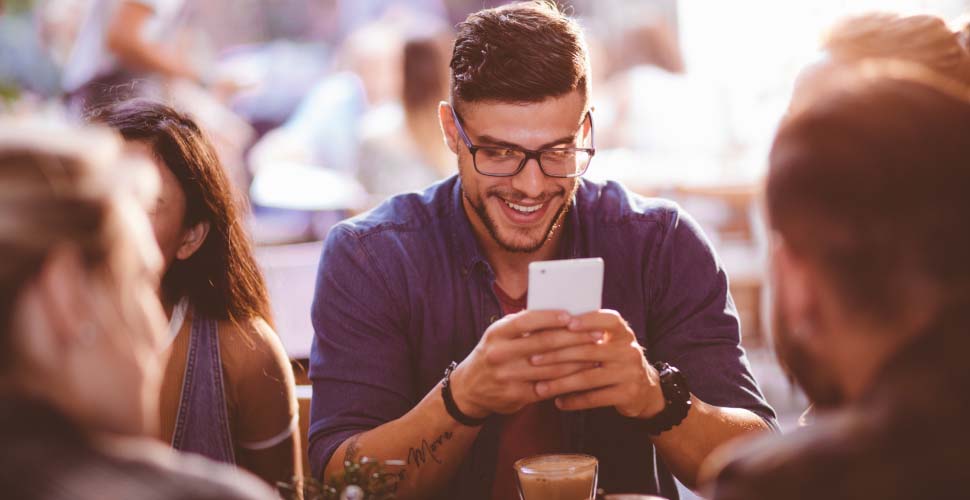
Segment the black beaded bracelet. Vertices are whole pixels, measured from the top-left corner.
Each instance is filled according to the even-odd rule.
[[[482,425],[486,422],[486,418],[474,418],[463,413],[458,407],[455,401],[450,387],[451,383],[450,378],[451,374],[457,367],[457,363],[453,361],[446,369],[444,375],[442,382],[442,396],[446,410],[450,416],[463,425],[471,427],[477,427]]]

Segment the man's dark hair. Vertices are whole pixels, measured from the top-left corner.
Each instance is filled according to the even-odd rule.
[[[860,72],[852,84],[825,93],[783,123],[773,145],[766,191],[767,210],[772,226],[780,232],[794,252],[813,260],[837,290],[838,298],[850,308],[885,323],[901,318],[901,313],[914,307],[914,298],[932,301],[933,306],[952,310],[970,305],[970,234],[967,223],[970,213],[970,103],[967,89],[929,74],[867,76],[872,72]]]
[[[562,12],[554,2],[546,1],[516,3],[473,13],[459,25],[451,61],[451,95],[453,103],[491,101],[514,103],[532,103],[559,96],[578,89],[586,95],[589,91],[589,67],[587,49],[582,31],[578,24]]]

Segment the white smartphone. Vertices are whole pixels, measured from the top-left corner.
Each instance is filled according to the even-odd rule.
[[[581,314],[600,309],[601,307],[604,270],[604,262],[602,258],[574,259],[532,262],[529,266],[529,278],[527,304],[528,310],[565,310],[572,314]]]

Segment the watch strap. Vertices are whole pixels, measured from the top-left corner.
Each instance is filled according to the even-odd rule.
[[[647,420],[647,432],[652,435],[658,435],[671,429],[682,422],[686,417],[692,405],[691,395],[683,374],[676,368],[664,362],[657,362],[652,364],[659,374],[661,387],[665,401],[665,407],[661,412]]]

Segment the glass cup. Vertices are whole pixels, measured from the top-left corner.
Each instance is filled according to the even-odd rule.
[[[514,465],[521,500],[589,500],[595,498],[595,494],[598,474],[598,461],[594,456],[579,454],[547,454],[520,459]]]

